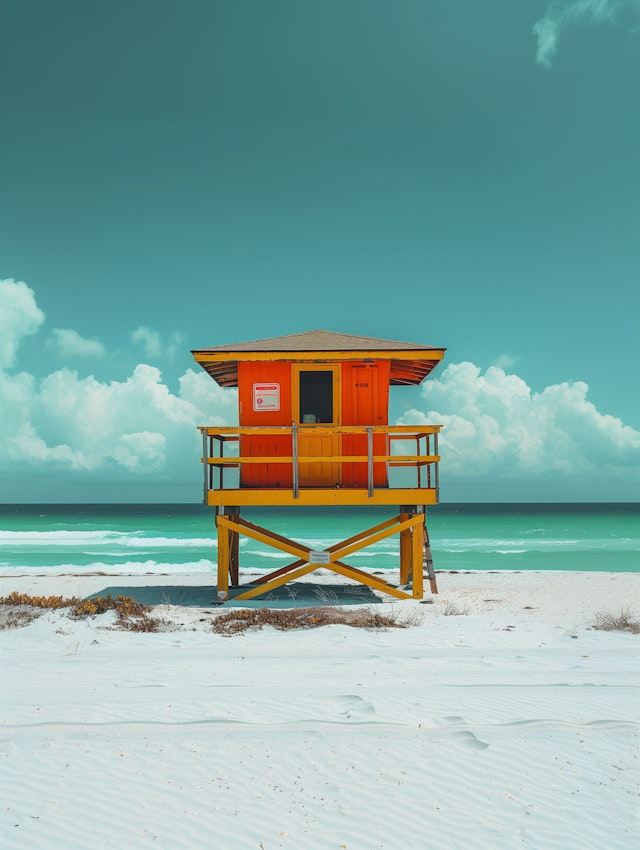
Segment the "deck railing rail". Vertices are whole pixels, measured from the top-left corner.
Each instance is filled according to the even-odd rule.
[[[386,463],[387,468],[407,468],[416,470],[416,489],[432,488],[439,492],[439,469],[438,436],[441,426],[437,425],[338,426],[328,425],[299,425],[293,423],[289,426],[198,427],[202,437],[203,486],[205,504],[210,490],[225,490],[225,469],[238,469],[246,464],[291,464],[293,497],[298,498],[300,483],[300,463],[316,463],[345,464],[366,464],[368,496],[372,497],[374,490],[374,469],[376,464]],[[345,435],[366,436],[367,454],[345,455],[300,456],[299,441],[301,433],[306,437]],[[228,454],[226,449],[239,448],[241,439],[246,436],[289,436],[291,448],[289,455],[263,456]],[[374,435],[386,435],[387,454],[374,454]],[[403,440],[415,444],[415,453],[399,453]],[[394,443],[398,448],[398,453],[393,453]]]

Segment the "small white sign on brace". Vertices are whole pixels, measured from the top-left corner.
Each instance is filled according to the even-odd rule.
[[[327,551],[317,550],[310,550],[308,563],[314,565],[327,565],[331,563],[330,558],[331,553]]]

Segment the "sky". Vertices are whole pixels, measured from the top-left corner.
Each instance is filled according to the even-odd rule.
[[[393,388],[389,421],[442,423],[442,501],[636,501],[640,496],[640,394],[638,390],[640,253],[640,0],[322,0],[111,0],[9,0],[4,7],[0,60],[0,502],[198,501],[202,495],[197,424],[235,423],[235,391],[223,391],[194,363],[189,350],[319,328],[446,347],[445,359],[420,388]]]

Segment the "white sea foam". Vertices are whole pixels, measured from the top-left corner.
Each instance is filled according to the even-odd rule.
[[[524,540],[516,538],[507,539],[501,538],[464,537],[462,538],[441,538],[437,539],[438,548],[452,551],[481,550],[485,551],[496,550],[500,548],[519,547],[526,545],[527,549],[540,548],[562,548],[593,543],[602,544],[602,541],[595,541],[561,538],[534,540],[530,539]],[[432,543],[437,542],[433,538]]]
[[[117,563],[106,563],[98,561],[87,564],[81,564],[70,563],[22,568],[18,566],[10,570],[20,575],[24,569],[29,574],[57,575],[78,574],[84,575],[105,573],[123,575],[183,573],[193,573],[204,572],[211,573],[214,569],[214,562],[206,559],[182,563],[159,562],[155,560],[137,561],[129,561]]]
[[[156,547],[205,547],[211,545],[215,537],[191,538],[165,537],[145,537],[141,531],[126,532],[114,531],[74,531],[67,530],[42,532],[26,531],[0,531],[0,547],[9,545],[40,546],[52,545],[81,546],[85,545],[89,542],[94,545],[122,546],[135,548]]]
[[[504,550],[499,549],[495,550],[496,554],[504,555],[523,554],[530,550],[524,549],[512,549]]]
[[[82,544],[88,541],[103,541],[111,543],[120,538],[126,539],[136,534],[143,534],[139,531],[127,532],[111,531],[111,530],[89,531],[64,530],[56,531],[9,531],[1,530],[0,535],[0,545],[8,543],[15,545],[29,545],[49,543]]]

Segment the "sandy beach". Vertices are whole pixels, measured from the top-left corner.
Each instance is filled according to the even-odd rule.
[[[208,576],[1,575],[0,592],[85,597],[119,586],[143,595],[144,585],[182,587],[181,604],[161,604],[152,610],[165,624],[159,633],[134,633],[115,629],[115,612],[82,619],[71,619],[68,610],[47,611],[25,627],[2,629],[2,847],[7,848],[189,848],[267,850],[294,848],[464,850],[471,848],[634,848],[639,846],[638,634],[591,629],[597,614],[639,609],[637,573],[472,572],[438,574],[440,593],[423,604],[379,597],[373,608],[409,624],[406,628],[367,630],[341,625],[283,632],[270,628],[226,636],[212,632],[212,621],[225,610],[201,604],[190,592],[205,585]],[[319,574],[312,581],[336,583],[336,577]]]

